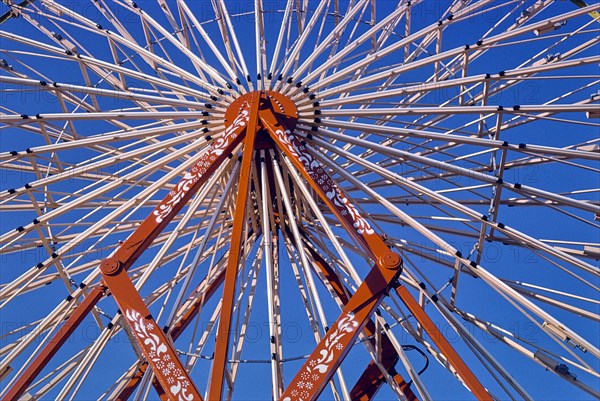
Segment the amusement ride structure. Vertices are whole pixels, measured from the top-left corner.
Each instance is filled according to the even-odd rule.
[[[599,6],[582,2],[457,0],[448,2],[352,0],[223,2],[94,0],[86,2],[5,0],[0,32],[2,231],[0,388],[2,400],[61,399],[276,400],[477,399],[594,399],[599,397],[599,312],[600,144]]]

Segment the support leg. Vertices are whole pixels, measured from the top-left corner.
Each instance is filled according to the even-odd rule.
[[[405,286],[400,285],[395,288],[395,290],[402,301],[408,309],[422,326],[432,340],[451,364],[465,384],[479,400],[491,400],[491,397],[487,391],[473,373],[439,330],[431,319],[414,298]]]
[[[164,229],[205,182],[208,178],[238,145],[244,136],[249,119],[249,110],[244,105],[239,113],[233,118],[220,139],[212,144],[209,149],[175,187],[143,222],[119,247],[109,259],[114,260],[123,270],[127,270],[148,247],[152,242]],[[85,316],[102,297],[103,292],[99,293],[95,292],[93,296],[88,295],[72,314],[80,320],[72,320],[69,325],[65,324],[53,337],[36,358],[30,369],[26,370],[7,394],[13,394],[13,398],[7,397],[6,400],[15,400],[26,391],[27,386],[32,383],[64,342]]]
[[[238,187],[238,197],[237,197],[227,265],[225,275],[222,307],[219,319],[215,349],[215,355],[212,366],[208,391],[208,399],[217,401],[222,399],[223,383],[225,372],[225,368],[228,352],[230,333],[230,325],[233,312],[233,307],[239,260],[242,253],[242,237],[246,221],[246,206],[250,185],[250,174],[257,128],[257,119],[261,97],[259,93],[254,93],[250,105],[250,119],[246,134]]]
[[[56,353],[92,309],[97,302],[103,297],[105,288],[101,287],[96,287],[86,295],[82,301],[57,332],[50,341],[29,365],[28,367],[6,394],[3,401],[17,401],[45,366]]]
[[[116,258],[109,258],[102,264],[101,268],[104,276],[103,280],[112,293],[124,316],[125,326],[136,340],[140,349],[154,372],[156,377],[165,393],[172,399],[176,400],[197,401],[202,401],[202,397],[190,378],[169,340],[153,318],[126,271],[116,263]]]

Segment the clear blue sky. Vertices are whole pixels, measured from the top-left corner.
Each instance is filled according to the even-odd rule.
[[[486,245],[482,265],[499,277],[530,282],[597,299],[598,295],[529,250],[495,242]],[[478,280],[462,276],[459,306],[507,329],[533,344],[548,344],[550,351],[566,353],[549,343],[546,335],[509,304]],[[472,329],[475,336],[522,383],[536,400],[586,400],[594,398],[570,386],[482,332]],[[535,238],[598,242],[598,230],[546,207],[502,208],[502,222]],[[307,354],[314,344],[287,257],[282,249],[281,279],[284,313],[282,325],[285,340],[284,357],[290,358]],[[568,190],[598,188],[598,175],[565,164],[551,163],[506,171],[505,180],[560,193]],[[591,81],[599,73],[596,66],[564,71],[573,78],[526,81],[490,98],[489,105],[541,104]],[[593,139],[598,133],[597,127],[553,121],[542,121],[505,131],[502,138],[512,143],[522,142],[560,147]],[[3,333],[44,316],[66,295],[64,284],[58,282],[19,298],[0,316]],[[106,387],[136,359],[125,334],[121,332],[109,344],[77,399]],[[492,2],[489,11],[477,14],[444,30],[442,50],[473,44],[513,7],[499,7],[504,2]],[[490,51],[469,66],[469,75],[513,69],[552,42],[532,41],[524,44],[516,43]],[[261,272],[245,350],[242,357],[252,359],[269,359],[265,278]],[[255,76],[253,3],[246,1],[226,1],[251,75]],[[270,365],[262,363],[241,365],[235,400],[260,400],[270,389]],[[434,400],[461,400],[474,398],[431,357],[429,367],[422,377]],[[30,114],[60,112],[56,98],[39,91],[16,93],[2,91],[0,104],[17,113]],[[79,67],[75,64],[20,55],[21,59],[46,75],[45,80],[84,85]],[[2,256],[1,283],[7,283],[46,256],[43,250],[33,250]],[[44,144],[41,136],[13,128],[0,130],[0,151],[20,150]],[[411,32],[415,32],[439,20],[449,2],[426,1],[413,7]],[[268,62],[274,49],[282,15],[271,11],[284,9],[284,1],[264,1]],[[545,305],[547,310],[578,330],[592,343],[599,344],[598,325]],[[73,30],[78,41],[97,58],[112,61],[106,41],[92,33]],[[89,318],[67,343],[65,355],[90,344],[100,331]],[[413,255],[411,259],[439,289],[451,276],[451,272],[424,258]],[[489,376],[441,317],[434,313],[432,318],[465,358],[490,383]],[[368,361],[366,353],[358,345],[342,366],[350,387]],[[2,190],[19,187],[35,179],[31,174],[3,169],[0,178]],[[381,224],[391,236],[421,245],[432,245],[410,228],[389,224]],[[3,213],[0,223],[4,233],[30,221],[36,213],[31,210],[15,213]],[[14,19],[2,25],[2,29],[48,43],[47,39],[22,20]],[[120,8],[116,8],[118,17],[137,40],[145,44],[139,18]],[[432,74],[431,66],[408,71],[397,79],[396,84],[420,83]],[[77,123],[78,133],[92,135],[116,129],[108,123],[95,121]],[[171,263],[151,278],[142,296],[173,276],[178,263]],[[566,51],[598,34],[597,27],[591,25],[588,32],[553,48],[552,53]],[[61,151],[60,160],[71,163],[83,163],[100,152],[90,151]],[[67,2],[67,6],[96,22],[103,18],[91,3]],[[209,1],[188,1],[200,21],[213,20],[214,14]],[[172,29],[155,1],[137,1],[140,7],[167,28]],[[448,234],[444,238],[464,254],[468,254],[475,239]],[[192,372],[196,383],[203,393],[210,362],[202,359]],[[421,106],[438,105],[456,93],[451,90],[434,92],[420,101]],[[402,61],[403,51],[372,64],[369,74]],[[188,58],[166,45],[174,63],[192,73],[196,73]],[[577,9],[572,3],[563,1],[552,5],[541,18]],[[57,183],[52,189],[68,193],[87,185],[76,179]],[[397,1],[377,1],[376,13],[378,21],[394,10]],[[440,125],[442,132],[475,119],[471,115],[450,118]],[[108,98],[102,100],[102,107],[109,110],[133,107],[131,103]],[[211,21],[203,26],[225,54],[217,24]],[[564,100],[571,103],[585,98],[598,89],[597,84]],[[433,209],[411,205],[402,209],[419,218]],[[332,300],[324,300],[329,321],[335,320],[338,310]],[[292,378],[302,361],[286,363],[285,382]],[[86,215],[82,209],[60,218],[66,225]],[[99,245],[98,253],[85,256],[83,263],[107,256],[108,250]],[[216,300],[211,300],[204,310],[198,326],[206,324]],[[110,316],[116,312],[114,300],[108,298],[100,305]],[[220,70],[217,60],[205,46],[201,45],[206,61]],[[402,344],[417,343],[397,327],[395,332]],[[424,184],[435,190],[447,189],[449,184],[435,180]],[[11,50],[27,48],[2,38],[1,47]],[[390,45],[403,37],[403,21],[389,40]],[[413,351],[408,353],[417,370],[422,366],[423,359]],[[363,276],[368,269],[354,253],[352,258]],[[581,378],[589,385],[598,387],[598,379],[582,373]],[[380,400],[395,399],[390,390],[385,387],[378,396]],[[133,60],[148,74],[155,73],[136,55]],[[389,187],[381,190],[385,197],[399,196],[401,192]],[[464,176],[457,179],[462,186],[474,185],[479,182]],[[572,29],[590,16],[585,15],[568,23],[567,29]],[[497,34],[514,22],[514,15],[501,22]],[[324,26],[323,38],[334,25],[330,15]],[[130,86],[149,88],[148,84],[129,79]],[[125,162],[102,170],[112,172],[127,166]],[[459,228],[461,223],[441,222],[440,227]],[[598,370],[598,361],[584,354],[584,359]],[[150,261],[156,249],[141,258],[138,264]],[[395,166],[394,171],[400,173],[411,171],[407,166]],[[476,196],[468,194],[449,195],[457,200]],[[16,70],[27,71],[26,66],[9,61]],[[309,56],[312,46],[300,53],[300,61]],[[214,340],[210,340],[203,354],[210,355]],[[581,57],[597,54],[597,49],[584,51]],[[434,51],[436,46],[430,46],[417,60]],[[369,25],[359,22],[357,32],[363,32]],[[474,149],[466,146],[456,152],[465,154]],[[564,118],[581,119],[581,115],[563,114]],[[591,216],[575,211],[576,216],[589,220]],[[187,334],[176,344],[184,349]],[[133,218],[143,218],[148,209],[135,214]],[[377,213],[384,210],[373,205],[369,212]],[[292,28],[290,40],[296,40],[297,30]],[[434,159],[445,160],[449,155],[433,155]],[[15,339],[10,337],[2,340],[2,347]],[[474,164],[458,162],[460,166],[472,168]],[[487,206],[473,206],[484,214]],[[321,399],[333,399],[326,390]],[[600,284],[597,277],[590,277],[595,286]],[[492,387],[493,393],[502,393],[497,385]],[[317,2],[309,2],[309,9],[313,11]],[[151,121],[139,120],[130,124],[143,124]],[[365,195],[355,191],[352,195],[361,198]],[[73,275],[77,282],[86,275]],[[326,298],[326,290],[320,286],[320,293]],[[340,10],[345,10],[346,2],[340,2]],[[316,37],[313,33],[308,42],[312,44]],[[472,160],[485,161],[487,155]],[[118,238],[111,236],[103,245]],[[517,8],[522,11],[533,2]],[[392,107],[384,101],[379,107]],[[536,39],[529,33],[524,39]],[[140,190],[134,187],[130,195]]]

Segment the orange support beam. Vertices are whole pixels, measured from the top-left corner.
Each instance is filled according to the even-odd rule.
[[[223,281],[225,270],[221,270],[218,274],[210,283],[205,284],[206,278],[198,286],[195,291],[191,294],[189,298],[192,302],[187,311],[168,331],[174,341],[182,334],[185,329],[192,321],[198,313],[202,304],[210,299],[215,293]],[[148,362],[143,362],[124,388],[119,394],[116,399],[118,401],[124,401],[128,399],[135,390],[143,377],[144,373],[147,370]],[[160,386],[156,378],[152,382],[158,393]],[[199,295],[200,289],[207,285],[207,287],[201,297]]]
[[[388,247],[352,203],[348,199],[341,189],[329,176],[313,156],[309,153],[304,144],[293,132],[293,127],[289,126],[279,113],[273,110],[269,113],[261,113],[260,117],[264,126],[269,132],[271,137],[279,148],[290,160],[309,184],[351,235],[371,253],[372,259],[382,264],[386,264],[385,258],[392,257],[398,257]]]
[[[282,395],[281,401],[315,400],[322,391],[351,348],[358,336],[390,286],[400,273],[402,262],[399,256],[390,250],[383,240],[372,228],[343,192],[308,151],[304,145],[293,133],[294,126],[290,126],[286,120],[286,115],[276,110],[278,104],[269,103],[270,110],[260,113],[262,124],[267,129],[273,140],[280,149],[290,160],[351,235],[353,236],[369,250],[375,265],[352,297],[348,300],[339,318],[321,341]]]
[[[385,381],[385,377],[375,362],[371,361],[351,391],[350,396],[352,401],[368,401],[372,399]],[[409,385],[400,374],[394,368],[399,359],[398,355],[386,333],[382,333],[381,340],[382,357],[381,362],[382,365],[392,377],[406,397],[408,401],[416,401],[418,400]],[[308,246],[306,248],[314,261],[315,265],[319,268],[343,304],[346,305],[350,299],[347,294],[347,289],[333,269],[311,245],[306,233],[302,232],[303,237]],[[364,328],[365,335],[372,338],[376,332],[376,326],[372,319],[369,319]],[[375,345],[375,338],[369,340],[374,347]]]
[[[389,266],[395,265],[399,272],[401,261],[398,255],[391,251],[380,236],[376,234],[367,221],[349,201],[339,186],[332,180],[299,139],[293,134],[293,127],[287,127],[285,121],[274,112],[261,114],[261,120],[276,143],[347,230],[352,235],[364,244],[366,250],[370,252],[376,264],[363,283],[349,301],[335,326],[330,330],[284,393],[281,401],[314,400],[318,396],[349,349],[359,330],[363,327],[383,295],[379,293],[379,299],[375,293],[365,294],[363,286],[372,275],[387,276]],[[428,316],[403,286],[396,288],[404,303],[435,340],[437,345],[460,375],[473,393],[481,400],[486,400],[491,398],[485,389],[447,341],[437,329]],[[311,385],[313,390],[302,389],[303,377],[314,369],[314,364],[321,366],[322,360],[319,355],[325,355],[329,362],[323,369],[325,375],[319,376]],[[328,348],[322,349],[334,341],[342,348],[339,354]],[[347,331],[348,336],[342,336],[345,341],[336,338],[336,331]]]
[[[448,360],[451,365],[457,372],[465,384],[477,398],[479,400],[491,400],[492,398],[487,391],[440,331],[428,315],[410,293],[405,286],[400,285],[395,288],[398,295],[408,309],[421,325],[426,332],[442,353]]]
[[[281,396],[280,401],[314,401],[321,393],[353,345],[358,336],[390,287],[401,271],[401,259],[397,256],[396,263],[380,266],[374,266],[364,280],[355,293],[348,301],[341,314],[308,358]]]
[[[350,394],[351,401],[368,401],[373,399],[385,380],[381,371],[374,361],[371,361],[353,388]],[[405,381],[399,373],[394,373],[392,369],[390,374],[395,382],[406,397],[408,401],[417,401],[418,399],[410,387],[410,384]],[[387,367],[386,361],[387,359],[383,359],[382,364]],[[384,349],[383,354],[386,354],[385,348],[381,347]]]
[[[140,364],[140,365],[135,373],[129,380],[124,389],[119,393],[115,399],[115,401],[124,401],[128,399],[135,390],[139,384],[148,368],[148,363],[145,361]]]
[[[170,341],[151,315],[139,293],[125,270],[119,264],[116,258],[108,258],[101,266],[104,281],[114,297],[124,317],[125,326],[136,340],[141,351],[150,365],[163,390],[168,394],[171,399],[182,399],[188,401],[202,401],[202,397],[190,378]]]
[[[208,391],[208,400],[221,400],[222,396],[226,362],[229,349],[230,327],[233,311],[238,268],[240,256],[243,252],[242,247],[242,241],[243,232],[247,222],[245,218],[248,195],[250,187],[250,176],[256,133],[258,129],[258,115],[262,97],[261,92],[251,92],[249,96],[250,119],[247,127],[239,179],[237,196],[227,264],[225,275],[221,311],[217,331],[217,335]],[[228,110],[228,112],[235,112],[235,103]]]
[[[4,396],[3,401],[14,401],[18,400],[41,371],[92,309],[97,302],[104,296],[104,288],[100,287],[96,287],[88,293],[74,311],[68,318],[46,346],[42,350],[29,365],[28,367]]]
[[[117,249],[110,259],[110,264],[116,265],[125,270],[129,268],[163,230],[205,182],[208,178],[231,153],[243,139],[249,119],[249,111],[242,107],[239,112],[228,124],[223,136],[213,143],[200,159],[142,223]],[[26,391],[26,387],[36,378],[64,342],[81,321],[73,320],[69,326],[64,325],[53,337],[36,358],[7,394],[21,394]],[[80,304],[73,314],[82,320],[102,296],[96,293],[93,297],[88,296],[84,301],[86,305]],[[4,398],[10,400],[17,398]]]

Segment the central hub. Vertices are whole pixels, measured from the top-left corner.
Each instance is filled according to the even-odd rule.
[[[265,113],[269,113],[276,116],[278,120],[283,122],[288,129],[292,130],[295,128],[298,118],[298,111],[294,103],[287,97],[280,93],[268,90],[256,91],[247,93],[234,100],[226,110],[224,123],[227,127],[234,121],[243,109],[248,108],[256,96],[260,96],[259,105],[259,111],[257,124],[262,127],[260,116]]]

